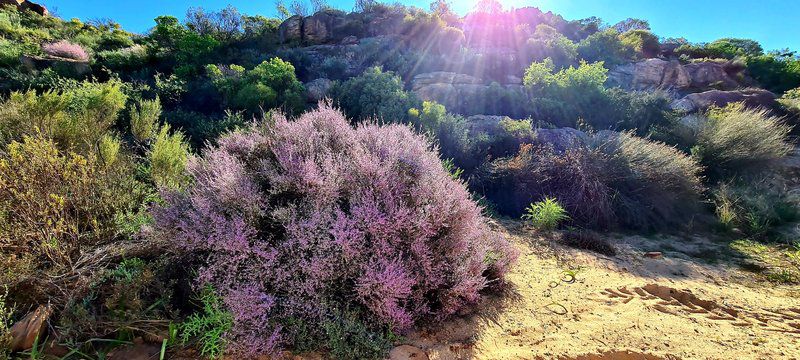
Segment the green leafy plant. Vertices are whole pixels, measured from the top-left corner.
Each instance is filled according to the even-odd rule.
[[[554,230],[562,222],[569,219],[569,217],[566,211],[556,199],[547,197],[542,201],[536,202],[531,204],[526,208],[522,218],[530,221],[531,224],[536,228],[542,230]]]
[[[230,312],[224,309],[221,299],[217,296],[214,289],[210,286],[206,286],[201,291],[199,299],[202,307],[201,312],[190,315],[181,326],[181,338],[184,343],[189,343],[192,339],[196,343],[202,356],[214,359],[218,358],[224,353],[226,345],[224,337],[225,333],[230,330],[233,323],[233,318]]]
[[[327,345],[333,358],[346,360],[371,359],[383,359],[395,340],[400,338],[389,330],[379,331],[372,329],[363,322],[363,318],[354,311],[343,311],[322,325],[327,336]]]
[[[144,143],[152,139],[155,134],[158,127],[158,121],[161,114],[161,105],[160,100],[157,96],[155,100],[143,100],[133,105],[130,115],[130,127],[131,133],[136,141],[140,143]]]
[[[151,176],[157,185],[175,188],[180,187],[185,181],[185,167],[189,154],[189,146],[187,145],[181,132],[176,132],[170,133],[170,129],[169,125],[163,125],[155,138],[148,154],[148,158],[150,166]]]

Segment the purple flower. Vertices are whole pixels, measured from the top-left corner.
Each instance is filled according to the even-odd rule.
[[[80,45],[64,40],[56,42],[42,45],[42,51],[46,54],[51,56],[75,60],[85,61],[89,59],[89,56],[85,50]]]
[[[342,307],[363,309],[364,323],[384,325],[402,333],[425,319],[448,316],[478,301],[487,285],[502,276],[517,256],[515,249],[502,237],[489,230],[479,210],[462,183],[454,180],[445,172],[431,144],[405,126],[362,125],[354,129],[340,112],[324,104],[317,110],[306,113],[294,121],[275,115],[272,123],[259,125],[224,136],[217,147],[207,149],[189,164],[194,186],[182,193],[165,194],[165,205],[152,209],[156,222],[151,236],[174,242],[175,248],[205,264],[198,272],[198,285],[211,284],[224,299],[235,320],[229,336],[232,343],[256,343],[264,351],[274,351],[280,344],[292,345],[292,334],[304,331],[322,337],[322,325]]]

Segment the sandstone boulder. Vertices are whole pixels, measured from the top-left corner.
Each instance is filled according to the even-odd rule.
[[[19,58],[22,64],[27,70],[42,70],[47,68],[51,68],[74,75],[80,76],[88,74],[91,70],[88,60],[78,60],[53,57],[41,57],[29,55],[23,55]]]
[[[280,42],[284,43],[291,42],[297,42],[302,41],[303,30],[302,32],[303,17],[298,15],[290,17],[284,21],[279,25],[279,38]]]
[[[643,61],[618,66],[608,73],[608,84],[612,86],[618,86],[628,90],[646,90],[663,89],[678,90],[718,88],[724,90],[731,90],[738,87],[738,83],[727,74],[724,64],[712,62],[702,62],[683,65],[677,60],[648,59]]]
[[[466,74],[461,74],[450,72],[439,71],[439,72],[424,73],[416,75],[411,82],[413,90],[417,90],[427,86],[434,85],[448,84],[452,85],[473,84],[481,84],[484,82],[480,79]]]
[[[501,129],[500,123],[504,120],[511,120],[511,118],[505,116],[485,115],[475,115],[467,117],[467,126],[468,130],[471,135],[485,134],[491,137],[496,136]]]
[[[585,132],[577,129],[566,127],[568,128],[546,129],[536,129],[536,135],[537,141],[543,144],[548,144],[552,146],[555,151],[562,152],[571,149],[584,146],[588,143],[589,137]]]
[[[704,111],[713,106],[721,107],[730,103],[743,102],[749,107],[763,107],[768,108],[774,106],[776,101],[776,95],[766,90],[760,89],[745,89],[732,91],[712,90],[699,93],[690,94],[678,100],[674,101],[671,105],[672,109],[689,113]]]
[[[691,80],[689,74],[677,60],[667,61],[660,59],[648,59],[643,61],[618,66],[608,73],[608,83],[612,86],[618,86],[630,90],[676,89],[683,89],[691,86]]]
[[[340,44],[345,45],[355,45],[359,43],[359,39],[355,36],[354,35],[351,35],[344,37],[340,43]]]
[[[11,5],[16,7],[20,11],[28,10],[36,13],[43,16],[48,16],[49,12],[46,7],[40,4],[36,3],[26,0],[0,0],[0,6]]]
[[[516,97],[523,95],[526,90],[524,86],[517,84],[510,84],[502,85],[498,83],[487,84],[481,79],[470,75],[442,71],[420,74],[414,77],[411,82],[412,91],[421,99],[435,101],[445,106],[450,111],[467,115],[481,114],[495,99],[491,97],[501,91]]]
[[[303,19],[302,26],[302,35],[303,41],[312,44],[321,44],[326,43],[332,40],[337,36],[336,29],[342,26],[345,22],[345,16],[343,12],[334,10],[323,10]]]
[[[11,346],[11,351],[22,351],[30,349],[38,337],[39,341],[44,342],[43,334],[47,327],[47,322],[52,312],[52,308],[48,305],[41,305],[35,310],[16,323],[11,327],[10,332],[12,337]]]
[[[714,62],[701,62],[684,65],[684,67],[688,73],[691,81],[690,87],[698,89],[702,89],[714,87],[723,90],[732,90],[738,88],[738,83],[729,76],[722,65]]]

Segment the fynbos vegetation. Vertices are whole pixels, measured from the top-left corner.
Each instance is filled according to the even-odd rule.
[[[570,20],[532,7],[506,10],[497,0],[482,0],[467,14],[456,14],[447,1],[436,1],[427,9],[360,0],[352,13],[321,1],[276,3],[278,18],[243,14],[231,5],[216,12],[192,7],[183,19],[159,15],[150,30],[136,35],[110,20],[63,20],[28,0],[0,7],[0,356],[36,358],[58,344],[68,347],[67,358],[113,358],[115,347],[145,342],[161,349],[157,357],[183,356],[251,358],[314,351],[339,359],[384,358],[408,334],[482,309],[482,305],[524,288],[513,273],[518,260],[542,255],[531,243],[545,237],[560,256],[566,245],[611,257],[628,255],[607,234],[693,234],[728,241],[740,260],[756,249],[770,282],[790,285],[800,281],[799,245],[788,228],[798,220],[793,136],[800,113],[800,59],[792,51],[766,52],[755,40],[726,38],[703,44],[658,37],[645,20],[628,19],[611,26],[596,18]],[[23,339],[8,327],[16,322],[34,336]],[[764,265],[770,252],[783,254],[782,261]],[[561,315],[560,302],[545,307]]]

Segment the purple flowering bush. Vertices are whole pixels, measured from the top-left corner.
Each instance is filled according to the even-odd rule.
[[[51,56],[75,60],[85,61],[89,59],[89,56],[82,46],[65,40],[62,40],[57,42],[45,44],[42,47],[42,51],[46,54]]]
[[[359,326],[401,334],[425,319],[441,319],[479,301],[482,291],[500,280],[517,255],[515,249],[502,237],[490,231],[463,183],[450,178],[430,144],[404,125],[363,125],[353,128],[339,111],[322,104],[319,109],[304,114],[294,121],[277,114],[264,123],[223,136],[216,147],[206,148],[200,157],[190,160],[188,168],[195,183],[184,191],[165,194],[165,204],[154,209],[153,237],[173,242],[180,251],[200,264],[196,286],[213,286],[234,318],[232,329],[226,334],[229,351],[270,353],[284,347],[330,346],[331,336],[325,332],[341,321],[340,313],[358,314]]]

